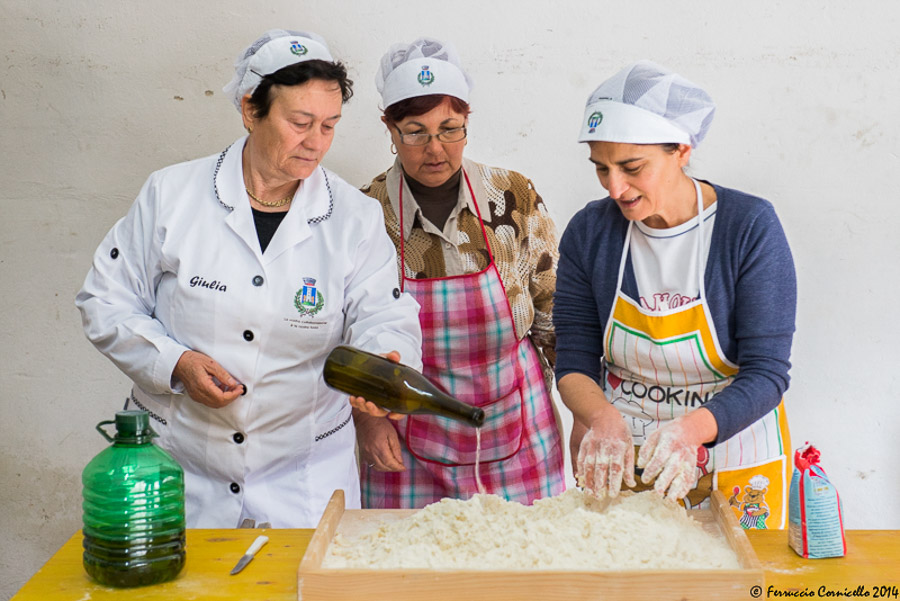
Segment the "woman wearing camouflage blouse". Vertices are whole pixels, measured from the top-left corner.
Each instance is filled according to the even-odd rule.
[[[467,129],[469,82],[452,47],[424,37],[410,44],[397,44],[383,57],[376,80],[385,107],[382,119],[389,131],[397,161],[362,190],[382,203],[387,231],[396,246],[400,270],[399,289],[412,293],[421,306],[420,321],[423,328],[423,373],[456,398],[485,410],[486,419],[479,436],[475,429],[441,417],[391,415],[369,403],[353,400],[362,468],[362,506],[374,508],[418,508],[446,497],[465,498],[482,491],[525,503],[562,492],[564,485],[561,439],[548,385],[555,344],[551,315],[558,252],[555,227],[531,181],[519,173],[482,165],[463,158]]]

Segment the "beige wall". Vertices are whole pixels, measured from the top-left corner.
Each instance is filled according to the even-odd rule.
[[[789,403],[795,445],[810,439],[822,448],[825,464],[843,496],[846,524],[853,528],[900,528],[900,485],[895,466],[900,455],[896,300],[900,294],[900,205],[897,192],[900,73],[896,33],[900,28],[900,8],[891,2],[667,2],[556,2],[525,0],[382,3],[344,0],[245,2],[0,0],[0,281],[3,287],[0,338],[0,598],[9,598],[80,525],[80,471],[106,444],[92,427],[121,407],[128,381],[84,339],[74,300],[99,240],[128,207],[149,172],[168,164],[218,152],[241,133],[239,117],[221,91],[236,53],[268,27],[308,28],[323,35],[350,67],[357,86],[326,164],[358,185],[389,165],[388,143],[379,124],[373,77],[378,58],[390,43],[428,34],[454,40],[476,81],[468,156],[521,171],[533,179],[561,228],[582,204],[603,194],[575,137],[585,98],[595,85],[631,60],[650,57],[705,85],[720,107],[712,131],[693,159],[694,174],[772,199],[788,232],[799,271],[800,307]]]

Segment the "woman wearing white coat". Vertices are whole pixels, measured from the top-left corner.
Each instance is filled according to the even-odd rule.
[[[128,214],[113,227],[97,250],[92,267],[76,300],[89,340],[135,382],[127,405],[149,411],[161,446],[173,454],[185,470],[188,527],[235,527],[246,517],[278,527],[314,527],[333,489],[344,489],[350,507],[359,507],[359,482],[354,450],[355,434],[347,397],[326,387],[321,375],[325,358],[333,347],[342,343],[403,359],[404,363],[420,368],[421,338],[415,300],[398,290],[395,251],[385,232],[380,206],[319,164],[331,143],[343,104],[353,94],[343,66],[333,60],[323,40],[314,34],[272,29],[238,57],[235,77],[224,90],[233,96],[249,134],[216,155],[162,169],[150,176]]]

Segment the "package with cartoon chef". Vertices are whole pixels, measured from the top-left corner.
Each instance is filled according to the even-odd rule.
[[[794,459],[794,470],[790,488],[789,507],[789,545],[801,556],[807,558],[843,557],[846,552],[846,542],[844,537],[841,506],[839,495],[824,470],[819,464],[820,452],[808,443],[795,451]]]

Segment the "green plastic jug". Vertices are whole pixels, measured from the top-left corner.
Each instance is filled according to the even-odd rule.
[[[169,581],[177,576],[185,562],[184,476],[182,468],[172,456],[151,442],[158,435],[150,428],[148,411],[119,411],[114,421],[101,421],[96,428],[112,445],[97,455],[85,468],[82,475],[83,493],[83,564],[87,573],[101,584],[117,587],[134,587]],[[103,427],[115,423],[116,433],[114,438],[109,436]]]

